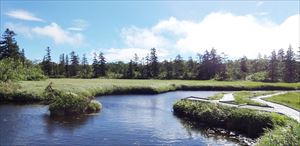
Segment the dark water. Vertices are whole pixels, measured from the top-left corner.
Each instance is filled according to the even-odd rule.
[[[172,114],[172,105],[178,99],[192,95],[206,97],[212,95],[217,92],[199,91],[178,91],[155,95],[125,95],[98,97],[97,99],[103,104],[103,110],[97,114],[81,116],[70,118],[53,118],[49,117],[48,107],[41,105],[0,105],[0,145],[225,145],[233,145],[237,143],[220,136],[207,136],[206,132],[202,130],[197,130],[193,129]]]

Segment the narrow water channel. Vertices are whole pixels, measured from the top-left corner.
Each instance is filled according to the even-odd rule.
[[[0,105],[0,145],[225,145],[234,145],[238,143],[219,135],[209,135],[203,130],[197,130],[190,127],[172,114],[172,105],[177,100],[191,95],[205,97],[213,95],[218,92],[208,91],[177,91],[154,95],[116,95],[96,97],[103,105],[103,109],[100,113],[96,114],[75,117],[53,118],[49,117],[48,107],[41,105]]]

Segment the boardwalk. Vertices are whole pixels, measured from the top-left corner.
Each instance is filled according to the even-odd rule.
[[[233,97],[232,93],[225,94],[223,98],[219,100],[209,100],[205,98],[193,97],[194,96],[185,98],[188,100],[199,101],[214,103],[220,103],[218,104],[229,106],[241,108],[247,108],[252,109],[265,111],[272,112],[280,113],[288,116],[300,122],[300,112],[286,106],[274,103],[263,100],[263,98],[266,98],[286,93],[287,92],[281,92],[277,93],[269,95],[259,96],[251,99],[253,100],[267,105],[271,107],[266,107],[247,105],[239,105],[228,103],[229,102],[234,101],[234,97]]]
[[[253,100],[261,103],[266,104],[274,108],[276,112],[281,113],[290,117],[298,121],[299,123],[300,121],[300,112],[296,110],[283,105],[278,104],[271,102],[269,102],[262,99],[265,98],[271,97],[277,95],[284,94],[287,92],[280,92],[278,93],[269,95],[261,96],[256,97],[251,100]]]

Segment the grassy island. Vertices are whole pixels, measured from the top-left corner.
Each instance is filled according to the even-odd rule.
[[[97,101],[91,98],[89,98],[81,94],[78,94],[70,92],[65,92],[54,89],[53,90],[52,83],[53,85],[52,81],[45,89],[44,94],[45,99],[44,102],[49,105],[49,110],[52,116],[53,115],[59,116],[70,115],[76,115],[80,114],[97,112],[102,108],[101,104]]]
[[[230,107],[218,104],[203,102],[183,100],[180,100],[173,105],[174,114],[181,118],[185,119],[193,123],[198,124],[202,123],[208,126],[215,127],[220,127],[232,131],[236,131],[245,134],[250,137],[258,139],[258,145],[300,145],[300,135],[299,131],[300,127],[299,123],[285,116],[274,113],[265,112],[248,109],[242,109],[234,107]],[[284,132],[289,131],[288,134]],[[276,141],[273,140],[276,139]]]

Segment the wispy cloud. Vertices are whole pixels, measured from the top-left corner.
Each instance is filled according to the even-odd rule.
[[[67,29],[64,29],[56,23],[53,22],[49,24],[42,27],[33,27],[27,26],[21,23],[15,23],[9,22],[5,24],[5,27],[10,29],[16,32],[16,33],[24,36],[31,39],[41,39],[41,37],[47,37],[53,40],[55,44],[65,44],[73,46],[75,46],[83,44],[84,40],[83,34],[81,33],[68,31]]]
[[[73,19],[72,26],[68,28],[68,30],[77,31],[82,31],[89,25],[87,21],[82,19],[75,19],[74,21]]]
[[[41,36],[44,36],[49,37],[54,40],[55,43],[58,44],[63,44],[78,45],[82,43],[83,41],[83,37],[81,33],[71,33],[68,31],[64,30],[57,24],[53,22],[53,23],[50,24],[43,27],[35,27],[31,30],[35,33]]]
[[[6,15],[13,18],[21,20],[31,21],[44,22],[44,20],[35,16],[35,15],[27,11],[23,10],[14,10],[7,12]]]

